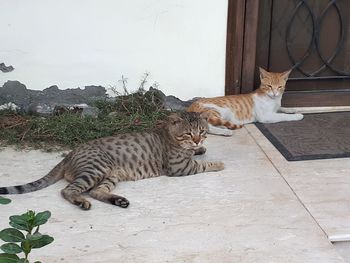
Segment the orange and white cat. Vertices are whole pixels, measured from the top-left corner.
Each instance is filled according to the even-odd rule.
[[[281,107],[281,101],[285,88],[286,82],[291,70],[280,73],[269,72],[259,67],[261,84],[254,92],[247,94],[234,95],[210,98],[203,98],[196,101],[189,106],[187,112],[195,112],[204,113],[207,117],[209,125],[209,133],[220,135],[229,136],[233,134],[232,130],[240,128],[245,124],[254,122],[271,123],[286,121],[295,121],[303,119],[303,115],[299,113],[295,113],[295,109]]]

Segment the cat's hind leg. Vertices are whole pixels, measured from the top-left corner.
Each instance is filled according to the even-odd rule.
[[[73,204],[78,206],[84,210],[89,210],[91,207],[91,203],[82,196],[82,192],[83,193],[89,190],[94,187],[96,175],[91,171],[84,171],[86,172],[81,172],[73,181],[73,182],[67,185],[61,192],[62,196],[68,201]]]
[[[226,136],[231,136],[233,135],[233,131],[231,130],[230,129],[217,127],[211,124],[209,124],[209,132],[210,134]]]
[[[223,126],[227,128],[228,129],[232,130],[239,129],[243,127],[243,125],[238,124],[234,124],[234,123],[228,120],[223,119],[215,116],[210,116],[208,119],[208,123],[214,126]]]
[[[116,187],[116,186],[118,182],[121,175],[122,171],[118,171],[118,172],[111,173],[109,176],[102,180],[102,182],[89,192],[90,196],[100,201],[112,204],[123,208],[127,208],[129,205],[129,201],[125,198],[121,196],[109,193]]]
[[[219,126],[223,126],[231,130],[239,129],[243,127],[243,125],[234,123],[234,116],[230,109],[225,107],[220,107],[214,104],[204,104],[203,106],[207,108],[208,108],[204,113],[207,117],[207,119],[208,123],[212,125],[217,127]]]

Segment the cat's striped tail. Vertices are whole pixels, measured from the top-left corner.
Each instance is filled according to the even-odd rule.
[[[0,187],[0,194],[4,195],[9,194],[20,194],[27,193],[39,190],[49,186],[55,183],[64,177],[64,168],[66,160],[66,158],[63,160],[58,164],[45,176],[35,181],[26,184],[13,186],[5,187]]]

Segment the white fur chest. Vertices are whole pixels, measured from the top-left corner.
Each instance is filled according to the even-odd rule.
[[[268,95],[263,96],[255,94],[253,95],[254,105],[254,114],[256,118],[257,121],[259,121],[266,118],[269,114],[272,114],[277,112],[281,106],[281,96],[273,98],[266,96]]]

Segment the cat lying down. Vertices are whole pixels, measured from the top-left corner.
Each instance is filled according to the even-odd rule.
[[[303,114],[296,113],[295,109],[281,107],[281,101],[285,88],[286,82],[291,70],[280,73],[269,72],[259,67],[261,84],[259,88],[252,93],[209,98],[203,98],[196,101],[189,106],[187,112],[196,112],[207,115],[209,126],[209,133],[219,135],[232,136],[232,130],[240,128],[245,124],[254,122],[271,123],[286,121],[295,121],[303,119]]]

